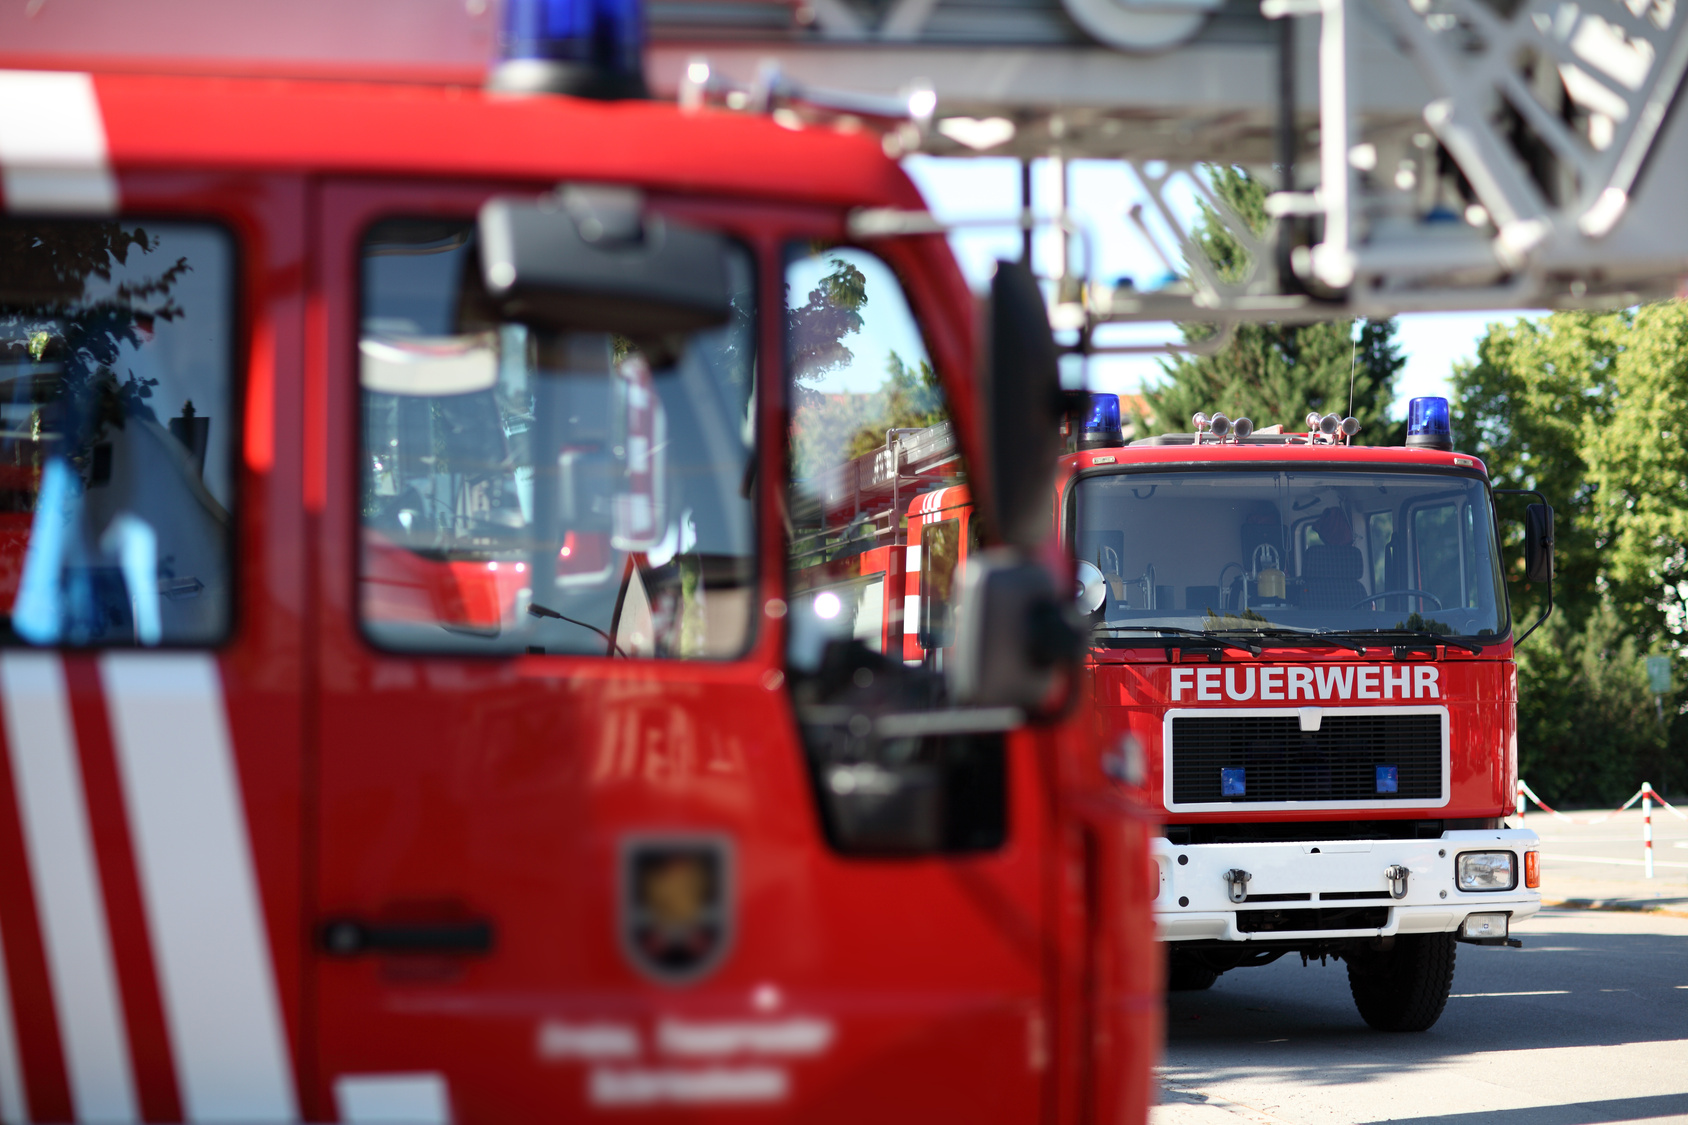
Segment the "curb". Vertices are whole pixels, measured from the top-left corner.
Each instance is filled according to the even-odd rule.
[[[1688,909],[1651,905],[1645,900],[1623,899],[1597,899],[1577,898],[1552,900],[1543,898],[1542,907],[1556,907],[1569,909],[1654,914],[1667,917],[1688,918]]]

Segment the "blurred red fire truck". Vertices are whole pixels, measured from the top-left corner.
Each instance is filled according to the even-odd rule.
[[[0,1120],[509,1122],[616,1114],[693,1120],[1131,1122],[1145,1118],[1163,969],[1152,935],[1148,825],[1104,767],[1085,712],[1059,706],[1081,683],[1054,595],[1068,580],[1046,518],[1055,448],[997,441],[1006,420],[1052,434],[1059,401],[1050,331],[1031,275],[1001,266],[984,323],[941,236],[851,237],[852,211],[923,206],[871,129],[622,99],[639,89],[636,9],[602,4],[587,30],[546,26],[547,6],[512,3],[493,91],[421,74],[239,74],[239,65],[113,56],[68,70],[70,50],[5,55],[0,73],[0,597],[7,611],[0,663]],[[968,575],[926,585],[919,614],[947,670],[888,635],[838,629],[813,575],[883,567],[889,597],[913,546],[982,543]],[[928,519],[976,497],[960,523],[922,523],[922,537],[838,516],[826,489],[890,428],[901,460],[889,479]]]

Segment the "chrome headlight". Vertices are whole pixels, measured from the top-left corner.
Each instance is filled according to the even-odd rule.
[[[1511,890],[1518,885],[1516,854],[1509,851],[1496,852],[1470,852],[1458,854],[1456,861],[1456,881],[1459,890],[1467,892],[1483,892]]]

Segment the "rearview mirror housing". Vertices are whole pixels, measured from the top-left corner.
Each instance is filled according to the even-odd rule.
[[[960,705],[983,707],[1015,707],[1034,714],[1046,707],[1060,672],[1070,667],[1082,653],[1083,638],[1074,620],[1071,596],[1062,597],[1048,568],[1011,548],[995,548],[974,557],[967,567],[957,613],[955,653],[947,669],[951,694]]]
[[[1525,511],[1524,576],[1526,581],[1532,583],[1550,582],[1554,576],[1555,567],[1554,552],[1554,510],[1545,503],[1528,504]]]
[[[731,311],[724,236],[645,212],[640,194],[627,188],[566,186],[553,195],[537,198],[495,197],[482,207],[478,221],[481,266],[487,293],[504,318],[550,329],[607,332],[638,338],[690,332],[726,323]]]
[[[1041,545],[1051,534],[1052,491],[1056,462],[1062,451],[1059,424],[1067,406],[1060,385],[1057,349],[1049,325],[1042,294],[1030,270],[1021,264],[999,261],[990,287],[982,378],[988,471],[982,505],[988,525],[1004,543],[1029,551]]]

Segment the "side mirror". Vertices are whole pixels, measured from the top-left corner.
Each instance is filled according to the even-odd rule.
[[[1033,274],[1023,265],[999,261],[991,284],[982,387],[988,470],[981,506],[989,525],[1006,544],[1026,550],[1035,549],[1051,535],[1052,490],[1056,462],[1062,451],[1059,427],[1067,406],[1060,385],[1057,349],[1049,325],[1042,295]]]
[[[1554,510],[1545,503],[1528,504],[1525,511],[1524,578],[1531,583],[1550,582],[1554,576]]]
[[[1047,567],[1024,559],[1014,548],[995,548],[974,557],[967,568],[957,614],[955,654],[948,670],[951,690],[958,704],[985,707],[1012,707],[1035,713],[1047,703],[1060,668],[1076,661],[1082,652],[1083,636],[1073,621],[1071,598],[1062,598]]]
[[[538,198],[494,198],[483,206],[478,221],[481,266],[487,292],[503,317],[545,328],[613,333],[638,338],[689,332],[725,323],[731,313],[725,239],[720,235],[645,213],[641,196],[633,189],[571,185],[550,196]]]

